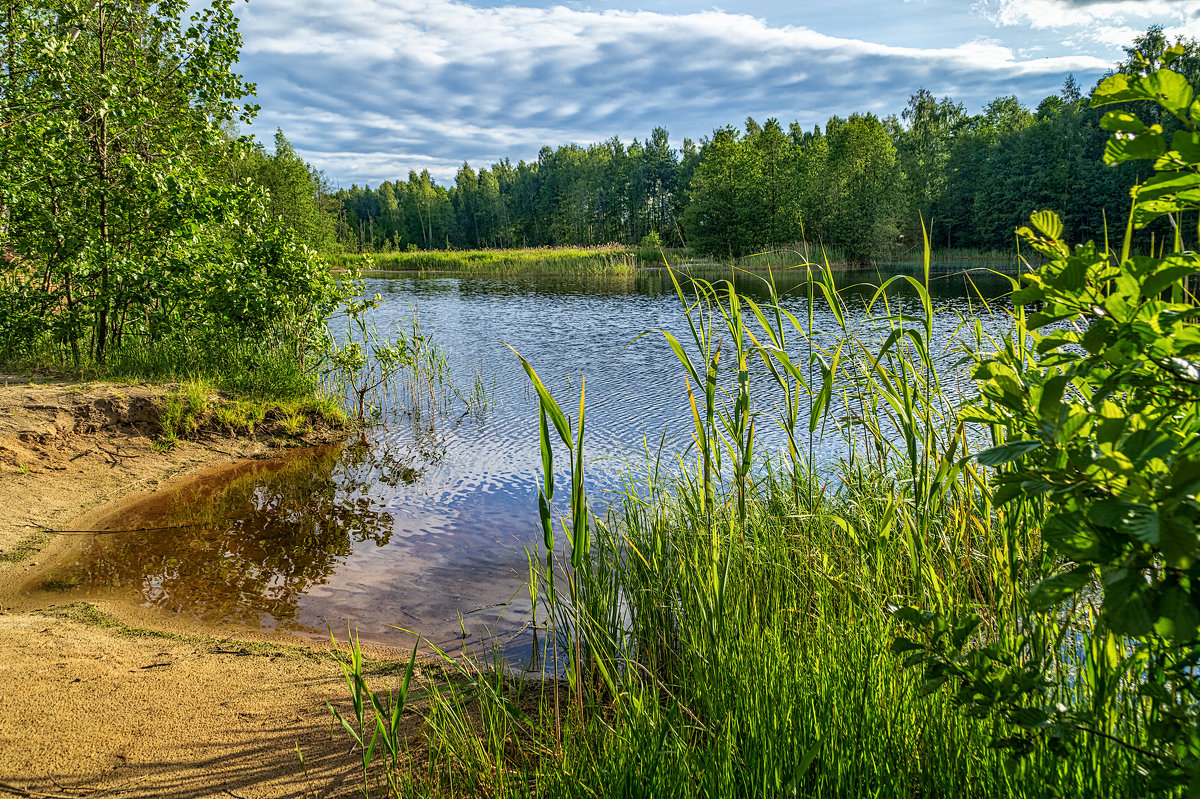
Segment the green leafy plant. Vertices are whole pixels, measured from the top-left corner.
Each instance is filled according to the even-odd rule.
[[[197,429],[204,419],[208,409],[212,392],[211,387],[202,381],[188,381],[179,385],[163,399],[160,415],[160,425],[164,440],[172,444],[181,437],[186,437]]]
[[[353,718],[349,719],[330,703],[326,703],[336,721],[340,723],[360,753],[363,780],[362,793],[365,798],[370,796],[370,767],[378,750],[383,752],[385,781],[389,794],[399,797],[398,777],[400,765],[407,752],[400,722],[405,711],[416,663],[417,644],[413,649],[399,685],[395,691],[380,692],[372,691],[366,681],[362,651],[357,635],[348,633],[349,660],[336,653],[335,657],[340,667],[350,696]],[[337,653],[337,643],[331,632],[331,640]]]
[[[1024,753],[1040,735],[1068,748],[1081,733],[1099,736],[1133,753],[1151,777],[1150,787],[1200,794],[1200,501],[1200,310],[1192,281],[1200,271],[1200,257],[1183,247],[1183,221],[1200,209],[1200,107],[1186,78],[1168,67],[1184,50],[1173,47],[1160,65],[1141,61],[1135,75],[1118,74],[1105,79],[1093,94],[1092,105],[1153,101],[1181,126],[1168,141],[1161,125],[1147,125],[1127,109],[1107,112],[1100,124],[1114,133],[1104,157],[1108,164],[1147,159],[1155,173],[1132,190],[1133,208],[1120,252],[1092,243],[1068,248],[1059,216],[1041,211],[1017,235],[1048,260],[1013,294],[1021,325],[1013,347],[978,356],[975,375],[981,397],[963,418],[992,425],[998,445],[979,454],[979,462],[997,471],[991,502],[1011,525],[1039,525],[1040,542],[1016,577],[1014,598],[1024,619],[1020,630],[980,637],[978,615],[956,620],[907,608],[898,614],[923,634],[898,640],[893,649],[925,668],[929,689],[953,683],[959,703],[976,710],[998,709],[1017,732],[997,743]],[[1168,214],[1176,232],[1173,250],[1134,254],[1135,231]],[[1132,704],[1146,721],[1141,729],[1120,728],[1117,717]]]
[[[369,411],[377,410],[379,404],[389,391],[394,391],[395,381],[402,370],[413,367],[416,361],[405,338],[394,339],[381,334],[375,324],[372,313],[383,300],[378,293],[369,298],[349,300],[345,306],[349,321],[349,331],[340,343],[330,343],[327,353],[329,373],[334,381],[348,393],[354,416],[360,423],[366,420]]]

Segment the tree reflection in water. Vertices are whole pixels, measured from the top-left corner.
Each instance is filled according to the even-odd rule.
[[[241,465],[173,491],[152,497],[106,520],[102,532],[85,541],[73,561],[53,568],[40,579],[42,587],[122,595],[165,614],[191,617],[198,620],[268,628],[298,629],[299,597],[326,582],[357,544],[371,542],[381,547],[389,542],[396,524],[377,488],[382,484],[394,487],[415,482],[442,456],[437,442],[428,439],[419,447],[392,448],[363,436],[346,444],[293,453],[283,458]]]

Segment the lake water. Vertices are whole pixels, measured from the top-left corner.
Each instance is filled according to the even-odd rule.
[[[650,271],[626,278],[543,278],[371,277],[365,288],[384,297],[376,319],[381,330],[418,312],[423,329],[445,347],[454,383],[466,390],[481,373],[491,399],[485,411],[473,414],[455,400],[436,416],[390,419],[337,446],[294,452],[278,459],[243,464],[142,502],[100,525],[111,532],[90,537],[40,579],[41,590],[62,591],[72,598],[110,596],[203,624],[286,630],[314,638],[356,627],[365,641],[411,647],[411,630],[446,648],[490,638],[517,653],[528,643],[527,546],[541,559],[536,499],[540,473],[536,398],[509,344],[529,360],[569,414],[577,408],[581,375],[587,378],[586,472],[591,500],[601,506],[622,488],[622,475],[662,446],[667,465],[687,442],[691,423],[684,374],[661,334],[637,335],[659,327],[686,336],[681,304],[666,272]],[[961,274],[941,271],[930,284],[938,310],[935,344],[947,347],[965,315],[979,309],[978,295]],[[809,293],[802,274],[777,278],[786,308],[805,320]],[[991,300],[1007,292],[1008,282],[978,271],[971,276],[978,290]],[[832,433],[816,441],[821,459],[834,463],[846,446]],[[766,300],[761,279],[742,275],[734,281],[739,292]],[[880,282],[876,272],[841,272],[841,286]],[[834,326],[829,308],[819,299],[814,306],[817,327]],[[874,288],[846,288],[850,306],[869,301]],[[766,449],[783,441],[768,423],[758,425]],[[891,307],[915,310],[913,297],[898,288]]]

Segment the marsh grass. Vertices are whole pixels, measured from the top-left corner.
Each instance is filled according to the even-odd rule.
[[[962,421],[958,410],[973,396],[959,376],[976,351],[1028,348],[1023,313],[983,302],[944,342],[929,287],[932,258],[927,245],[919,274],[894,276],[853,307],[836,287],[830,265],[809,265],[807,312],[793,315],[780,303],[769,272],[765,301],[740,296],[729,282],[675,281],[690,334],[682,339],[662,330],[676,357],[692,421],[691,442],[669,466],[649,454],[604,518],[594,517],[583,491],[585,382],[580,382],[578,412],[569,414],[545,388],[531,363],[521,360],[538,395],[543,478],[538,494],[545,549],[530,553],[530,594],[544,648],[536,684],[510,679],[503,664],[460,656],[426,719],[430,756],[403,790],[437,795],[622,796],[1127,797],[1149,790],[1128,749],[1095,735],[1065,753],[1032,736],[1022,759],[992,745],[1024,734],[993,713],[963,714],[950,685],[932,690],[893,647],[902,626],[894,610],[905,605],[981,615],[983,624],[966,632],[979,647],[1002,641],[1051,660],[1058,699],[1082,707],[1119,692],[1106,729],[1128,741],[1143,740],[1148,721],[1133,689],[1112,686],[1103,641],[1089,638],[1089,628],[1032,623],[1023,594],[1044,564],[1037,536],[1042,510],[1035,500],[992,506],[993,473],[970,456],[997,443],[998,430]],[[555,519],[555,457],[565,457],[571,488],[562,519]],[[840,437],[846,455],[835,467],[818,462],[818,442]],[[763,426],[779,427],[785,442],[778,451],[761,451]],[[752,390],[752,367],[772,376],[768,390]],[[817,304],[832,311],[833,325],[816,327]],[[900,287],[916,300],[895,304]]]
[[[414,251],[371,254],[372,271],[431,272],[479,276],[495,276],[527,274],[561,275],[632,274],[639,265],[638,253],[633,249],[610,245],[590,248],[559,248],[553,247],[485,250]],[[336,268],[351,267],[361,262],[362,255],[343,254],[330,256],[330,262]]]

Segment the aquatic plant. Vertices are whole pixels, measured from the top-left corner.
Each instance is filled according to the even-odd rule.
[[[1199,786],[1196,559],[1197,301],[1188,284],[1200,265],[1182,243],[1153,257],[1131,255],[1134,229],[1163,214],[1198,210],[1188,190],[1200,180],[1200,137],[1187,84],[1149,67],[1141,77],[1118,76],[1097,91],[1099,102],[1154,98],[1184,125],[1168,145],[1161,131],[1120,110],[1104,117],[1115,136],[1109,159],[1153,158],[1159,174],[1135,190],[1135,210],[1120,251],[1092,244],[1068,250],[1057,217],[1038,213],[1021,237],[1047,259],[1013,296],[1014,308],[981,302],[948,340],[937,341],[927,241],[921,273],[884,280],[857,309],[835,288],[829,264],[812,265],[806,318],[783,307],[768,273],[765,301],[737,294],[730,282],[675,281],[690,337],[663,333],[678,361],[682,400],[692,415],[691,439],[670,472],[650,456],[605,517],[594,516],[584,493],[584,383],[577,416],[568,416],[528,362],[521,361],[538,396],[543,478],[538,497],[545,551],[531,556],[531,595],[541,601],[545,679],[533,693],[491,671],[487,693],[450,678],[428,732],[443,750],[418,783],[425,789],[527,795],[662,795],[961,796],[1104,797],[1194,794]],[[815,444],[824,435],[841,437],[847,456],[833,468],[817,464]],[[762,425],[779,425],[787,441],[781,452],[761,452]],[[570,496],[555,498],[555,455],[568,458]],[[819,330],[812,309],[819,302],[832,310],[834,324]],[[771,375],[768,388],[755,388],[752,367]],[[916,299],[896,300],[903,285]],[[514,710],[514,695],[533,703]]]
[[[445,349],[421,328],[417,306],[411,304],[409,316],[390,330],[381,332],[373,314],[383,300],[380,294],[368,296],[356,271],[343,280],[345,320],[345,331],[339,339],[327,330],[319,346],[322,357],[322,371],[327,392],[347,399],[350,411],[359,422],[401,412],[417,420],[434,418],[451,396],[460,397],[469,407],[479,399],[473,394],[465,397],[451,382]]]
[[[383,692],[373,691],[368,685],[364,671],[364,661],[358,635],[348,632],[349,659],[342,656],[331,630],[330,637],[335,658],[342,672],[350,699],[353,716],[348,720],[330,701],[326,703],[334,718],[343,728],[359,751],[363,781],[361,792],[365,799],[369,799],[372,780],[371,766],[378,750],[383,754],[382,772],[387,793],[396,797],[402,796],[398,781],[403,772],[402,767],[407,761],[407,750],[401,722],[406,710],[416,663],[417,649],[414,648],[397,688]]]

